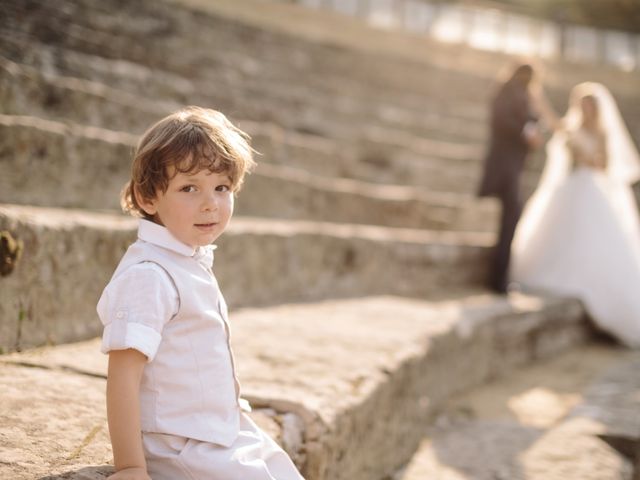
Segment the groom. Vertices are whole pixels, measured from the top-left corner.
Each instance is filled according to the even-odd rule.
[[[489,282],[490,289],[502,294],[507,292],[509,262],[512,238],[523,208],[520,192],[520,178],[526,156],[530,150],[537,148],[542,144],[543,138],[537,124],[537,118],[532,114],[530,88],[534,75],[532,66],[524,63],[516,68],[509,79],[502,85],[493,101],[491,111],[491,132],[489,148],[485,161],[483,178],[478,192],[479,196],[489,196],[496,197],[500,200],[502,208],[498,241],[495,248]]]

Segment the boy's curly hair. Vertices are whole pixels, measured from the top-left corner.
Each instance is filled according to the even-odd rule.
[[[231,123],[222,113],[215,110],[191,106],[182,109],[160,120],[146,131],[141,138],[136,149],[133,160],[130,180],[123,189],[121,195],[121,205],[124,211],[135,216],[148,218],[137,199],[153,200],[159,191],[166,192],[170,180],[177,172],[192,173],[205,169],[218,173],[226,173],[230,177],[233,191],[237,194],[243,183],[245,174],[250,172],[255,166],[252,149],[249,144],[249,136]]]

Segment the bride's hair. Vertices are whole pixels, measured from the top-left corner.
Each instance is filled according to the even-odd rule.
[[[615,100],[607,88],[599,83],[585,82],[574,87],[570,95],[569,107],[562,121],[564,129],[556,131],[547,145],[547,159],[540,183],[540,188],[547,188],[553,186],[566,177],[570,170],[570,159],[566,146],[567,132],[573,131],[579,128],[582,123],[582,114],[581,101],[588,96],[594,99],[598,113],[598,122],[607,140],[607,174],[613,181],[631,184],[640,179],[640,158],[619,111]]]

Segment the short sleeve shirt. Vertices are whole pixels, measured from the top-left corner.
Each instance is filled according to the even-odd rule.
[[[97,308],[100,318],[111,320],[105,326],[102,339],[101,352],[106,353],[112,350],[135,349],[144,354],[149,362],[153,360],[161,340],[161,334],[165,324],[177,314],[179,305],[178,293],[169,275],[157,264],[150,262],[143,262],[129,267],[106,286]]]

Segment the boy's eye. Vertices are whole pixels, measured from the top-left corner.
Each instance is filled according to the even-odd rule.
[[[216,191],[221,192],[228,192],[231,190],[229,186],[227,185],[220,185],[216,187]]]
[[[196,189],[197,188],[193,185],[184,185],[180,190],[180,191],[190,193],[195,191]]]

